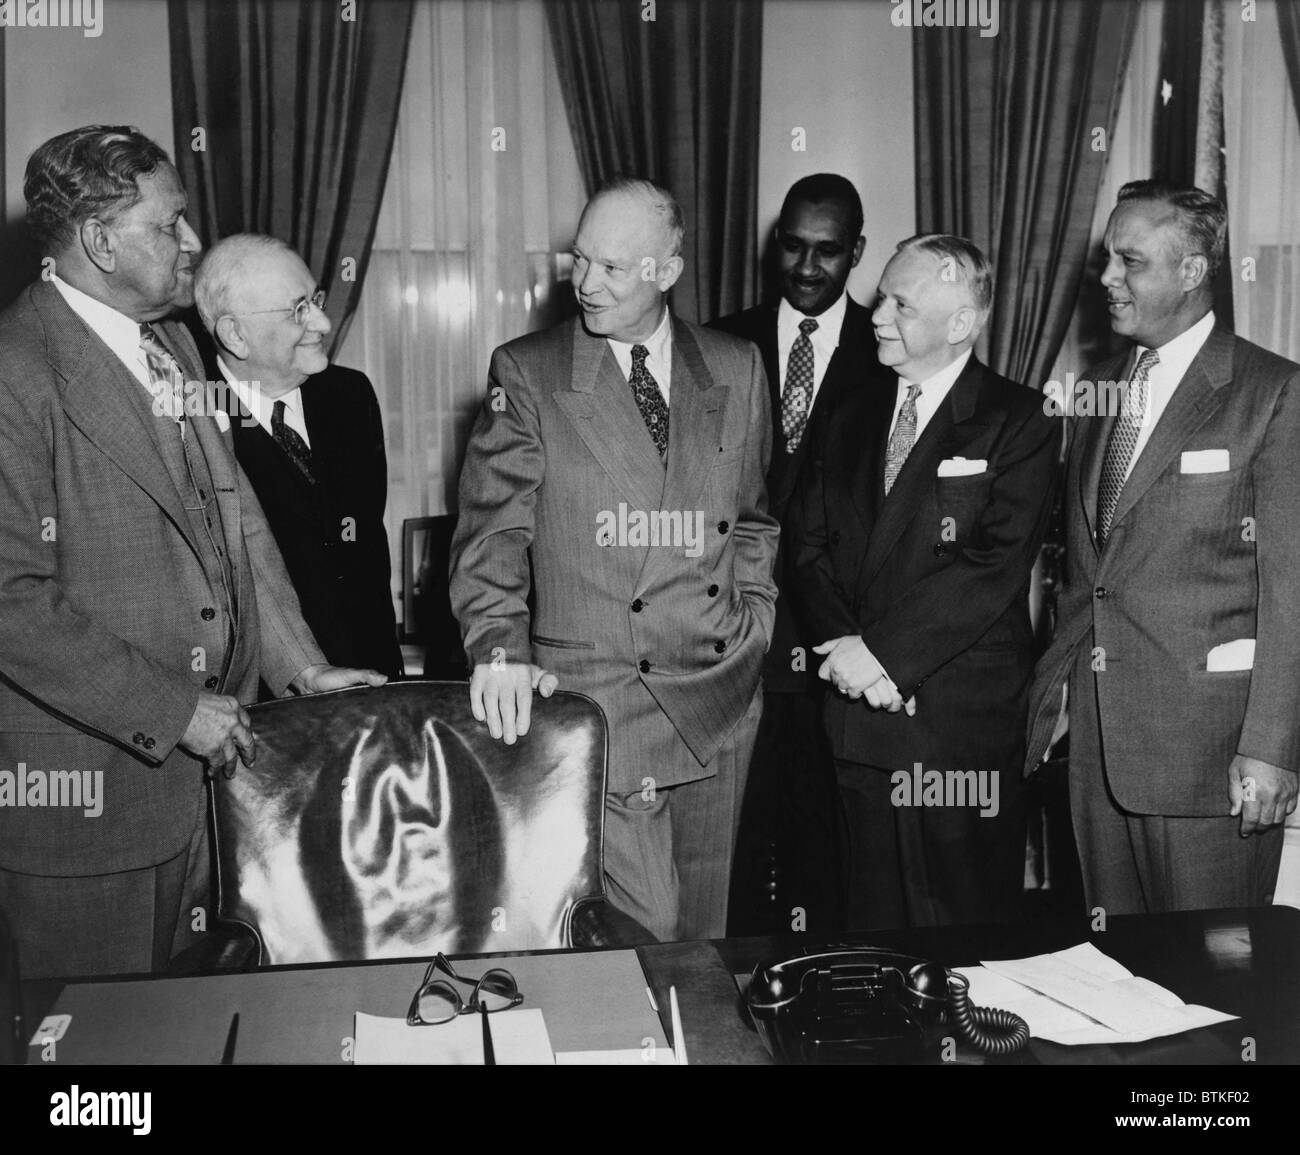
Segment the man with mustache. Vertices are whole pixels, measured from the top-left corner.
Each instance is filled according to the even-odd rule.
[[[262,512],[204,392],[185,388],[200,375],[197,352],[186,330],[167,316],[191,304],[198,239],[185,219],[186,195],[164,151],[132,128],[89,125],[50,139],[31,154],[24,183],[29,229],[46,258],[44,272],[0,318],[0,771],[23,773],[21,800],[0,781],[0,904],[14,924],[25,978],[159,970],[206,925],[208,857],[203,773],[254,761],[257,747],[242,703],[254,700],[259,676],[277,693],[320,691],[386,680],[378,673],[328,666],[307,628]],[[41,785],[73,770],[103,775],[103,813],[90,818],[77,806],[55,805]]]
[[[589,200],[579,224],[572,277],[582,316],[496,349],[485,399],[471,437],[460,479],[458,525],[453,543],[451,597],[473,671],[470,693],[475,715],[508,743],[528,730],[532,690],[548,694],[556,685],[591,695],[604,710],[610,735],[603,861],[610,900],[661,939],[719,937],[725,933],[729,873],[739,807],[761,708],[760,670],[771,636],[776,591],[771,576],[779,526],[767,513],[764,483],[771,433],[767,391],[759,352],[749,343],[681,321],[667,308],[666,295],[682,272],[683,219],[670,192],[648,181],[626,178],[613,181]],[[702,539],[689,541],[614,533],[609,523],[619,508],[702,527]]]
[[[1087,382],[1124,384],[1120,411],[1098,414],[1094,405],[1071,418],[1064,507],[1067,568],[1053,643],[1038,665],[1031,696],[1028,766],[1045,757],[1054,734],[1069,725],[1071,810],[1088,904],[1112,914],[1267,904],[1278,875],[1284,820],[1296,807],[1300,746],[1300,477],[1294,458],[1300,441],[1300,367],[1216,327],[1211,284],[1224,256],[1227,217],[1222,201],[1202,190],[1141,181],[1123,186],[1105,234],[1105,287],[1113,331],[1132,345],[1088,375]]]
[[[793,579],[790,551],[782,548],[775,567],[776,584],[786,594],[778,599],[774,639],[763,668],[764,712],[751,766],[736,854],[730,932],[738,935],[787,931],[801,916],[806,930],[835,930],[842,917],[840,870],[841,815],[832,762],[821,722],[822,683],[817,679],[816,639],[798,619],[789,593]],[[882,378],[869,312],[849,296],[846,284],[864,249],[862,202],[851,182],[838,174],[820,173],[797,180],[786,195],[771,241],[780,292],[778,300],[714,321],[711,326],[755,342],[762,353],[773,413],[773,443],[767,481],[772,513],[787,528],[789,502],[812,441],[811,423],[832,420],[838,403]]]
[[[383,519],[388,479],[382,419],[374,389],[365,374],[329,362],[325,341],[331,330],[320,288],[304,262],[290,247],[275,238],[246,234],[221,239],[204,257],[195,278],[195,299],[201,317],[216,346],[209,377],[226,383],[235,452],[263,507],[300,601],[304,617],[328,660],[334,664],[374,668],[393,678],[402,672],[390,583],[389,545]]]

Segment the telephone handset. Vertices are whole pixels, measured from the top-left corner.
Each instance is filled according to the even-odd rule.
[[[767,1048],[779,1062],[798,1063],[923,1061],[927,1056],[927,1040],[936,1042],[940,1032],[955,1034],[985,1054],[1010,1055],[1027,1045],[1031,1032],[1023,1019],[1009,1012],[975,1007],[968,1001],[968,980],[936,963],[880,949],[844,947],[756,966],[747,994],[748,1010]]]

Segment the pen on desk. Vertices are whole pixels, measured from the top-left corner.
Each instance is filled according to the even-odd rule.
[[[489,1018],[486,1006],[480,1003],[480,1011],[482,1022],[484,1065],[496,1065]]]
[[[687,1054],[679,1005],[675,985],[671,985],[670,990],[670,1012],[673,1035],[673,1045],[675,1062],[679,1065],[688,1065]]]
[[[233,1065],[239,1025],[239,1013],[235,1012],[232,1017],[220,1065]]]

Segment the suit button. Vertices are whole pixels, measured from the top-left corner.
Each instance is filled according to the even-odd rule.
[[[156,744],[156,740],[152,737],[147,737],[143,743],[144,748],[151,750],[155,748]]]
[[[719,586],[716,584],[712,584],[708,587],[707,594],[710,598],[718,596],[719,591]]]
[[[829,539],[832,546],[837,546],[840,542],[840,532],[837,530],[832,530],[829,536]]]
[[[651,668],[651,662],[644,659],[639,662],[638,668],[642,674],[650,672]]]
[[[199,614],[203,621],[210,621],[214,620],[216,613],[214,609],[210,607],[204,607]]]
[[[725,651],[726,646],[724,641],[719,640],[714,643],[714,649],[716,653],[721,654]]]
[[[631,605],[631,609],[634,613],[638,613],[642,612],[644,605],[643,601],[639,598],[636,598]]]
[[[1108,590],[1104,587],[1098,586],[1095,590],[1095,595],[1098,600],[1104,600],[1108,595]]]
[[[947,545],[943,543],[936,543],[933,548],[933,553],[935,557],[940,558],[947,556],[949,551]]]
[[[219,679],[215,676],[209,676],[204,683],[205,689],[212,690],[216,689],[219,683]]]
[[[725,520],[718,522],[717,529],[720,534],[726,534],[729,529],[729,523]]]
[[[145,739],[143,732],[136,732],[132,738],[133,743],[140,745],[144,745]]]

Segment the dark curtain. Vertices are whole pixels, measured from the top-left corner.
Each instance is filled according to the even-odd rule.
[[[1161,33],[1161,73],[1155,98],[1152,177],[1175,185],[1201,187],[1228,202],[1229,192],[1225,182],[1222,76],[1223,9],[1217,5],[1207,8],[1203,0],[1180,0],[1164,4]],[[1216,322],[1231,329],[1234,321],[1230,237],[1225,237],[1225,258],[1212,284]]]
[[[753,0],[658,0],[653,7],[626,0],[547,0],[547,12],[565,105],[588,194],[617,173],[649,177],[673,190],[686,216],[685,270],[673,292],[674,310],[689,320],[705,321],[753,305],[758,291],[757,210],[762,4]]]
[[[1283,52],[1293,99],[1299,117],[1300,115],[1300,0],[1277,0],[1277,8]]]
[[[967,28],[920,28],[913,33],[918,224],[921,231],[954,233],[971,239],[986,252],[994,268],[995,290],[992,316],[982,341],[987,341],[986,359],[995,371],[1036,388],[1041,387],[1069,328],[1088,254],[1091,224],[1106,156],[1096,130],[1102,129],[1109,147],[1139,8],[1127,0],[1003,0],[999,35],[988,39]]]
[[[357,0],[348,21],[344,5],[306,0],[168,0],[177,167],[189,195],[189,218],[205,245],[236,232],[256,232],[277,236],[299,252],[329,295],[326,309],[333,324],[332,349],[340,347],[357,302],[373,239],[393,143],[413,9],[412,0]]]

